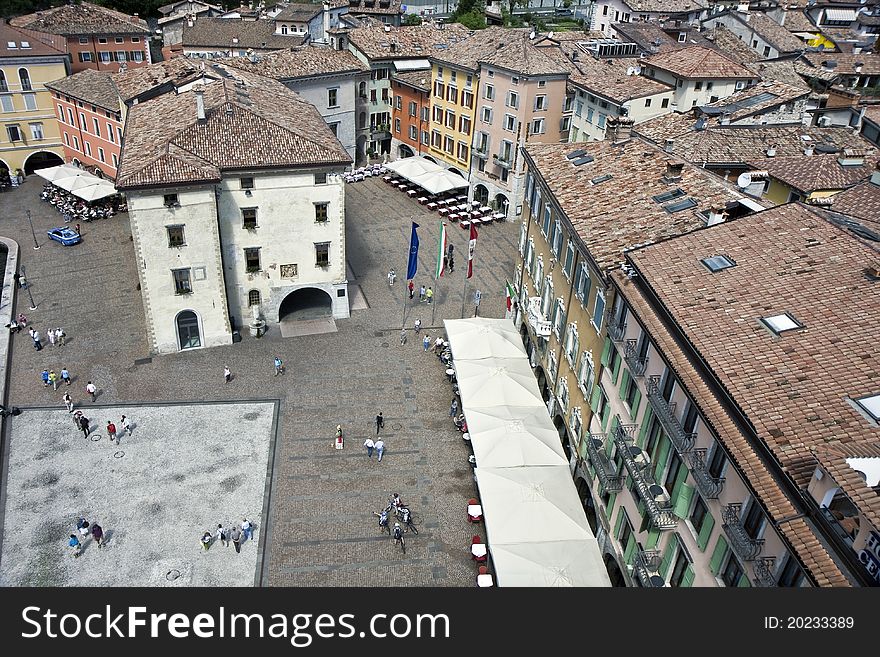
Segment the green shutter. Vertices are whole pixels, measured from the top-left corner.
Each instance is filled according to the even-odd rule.
[[[648,406],[642,419],[640,429],[637,440],[637,444],[641,447],[644,447],[648,431],[650,426],[653,413],[652,408]]]
[[[602,431],[605,432],[608,425],[608,420],[610,413],[610,404],[606,404],[606,405],[601,418],[601,423]]]
[[[684,485],[689,472],[689,471],[682,461],[682,466],[680,467],[671,491],[669,491],[671,503],[675,507],[679,495]]]
[[[631,476],[627,476],[625,483],[625,487],[629,489],[631,488],[633,484],[633,480]]]
[[[610,494],[608,502],[606,506],[606,517],[610,520],[616,498],[617,493],[615,492]]]
[[[603,349],[600,362],[602,366],[607,366],[609,361],[609,357],[611,352],[612,347],[612,343],[610,338],[606,337],[605,343]]]
[[[682,484],[677,498],[674,504],[674,511],[675,515],[682,519],[686,518],[694,492],[694,488],[686,484]]]
[[[637,388],[634,396],[633,401],[631,408],[631,417],[634,422],[638,414],[638,410],[640,405],[641,399],[641,393]]]
[[[708,513],[704,518],[702,527],[699,534],[697,543],[698,547],[701,551],[705,551],[707,545],[713,529],[714,528],[715,520],[713,516]]]
[[[625,399],[627,384],[630,378],[629,370],[624,370],[621,379],[619,389],[619,399]]]
[[[719,535],[717,543],[712,555],[710,563],[710,569],[714,575],[718,574],[720,570],[722,562],[727,551],[728,543],[723,535]]]
[[[743,574],[739,580],[737,587],[744,588],[752,587],[751,583],[746,574]]]
[[[654,475],[655,479],[659,481],[661,478],[665,468],[670,448],[670,442],[665,435],[661,437],[656,453],[657,455],[655,461]]]
[[[606,437],[605,450],[606,456],[610,459],[614,444],[613,435],[616,428],[619,424],[619,418],[615,415],[611,422],[610,428]],[[605,419],[603,416],[603,431],[605,426]]]
[[[692,565],[688,565],[685,571],[681,582],[680,587],[691,587],[695,577],[695,574]]]
[[[649,531],[646,544],[646,549],[650,550],[655,548],[658,544],[661,533],[659,530],[653,529]]]
[[[625,512],[622,505],[618,511],[618,512],[614,530],[614,537],[619,539],[620,529],[623,523]]]
[[[611,375],[612,383],[617,384],[618,377],[621,366],[622,359],[617,351],[615,354],[616,358],[613,358],[613,367]]]
[[[666,574],[671,563],[677,540],[674,535],[669,537],[663,556],[662,561],[658,571],[659,575],[665,579],[666,578]]]
[[[625,563],[630,565],[634,563],[634,558],[637,551],[637,543],[634,535],[631,533],[627,544],[625,547],[623,558]]]
[[[600,399],[601,389],[597,384],[593,389],[590,401],[590,407],[594,413],[597,411]]]

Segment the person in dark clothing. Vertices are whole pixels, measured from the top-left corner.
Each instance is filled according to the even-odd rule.
[[[100,549],[103,546],[104,535],[102,527],[95,521],[91,526],[91,532],[93,539]]]
[[[79,418],[80,427],[84,434],[84,437],[88,437],[90,427],[89,426],[89,422],[88,418],[83,415]]]
[[[384,418],[382,412],[380,411],[378,415],[376,417],[376,433],[378,436],[380,428],[384,428]]]
[[[240,553],[241,548],[242,534],[241,530],[237,525],[233,525],[233,526],[230,532],[230,538],[234,546],[237,553]]]

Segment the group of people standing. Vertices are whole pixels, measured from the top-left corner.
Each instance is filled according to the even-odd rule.
[[[76,523],[76,533],[70,534],[68,542],[68,547],[72,549],[73,558],[78,558],[82,553],[84,547],[90,535],[99,549],[105,546],[105,535],[102,527],[94,520],[91,524],[83,517],[79,517]]]
[[[125,415],[121,415],[119,428],[112,420],[107,420],[106,427],[106,431],[111,444],[119,445],[121,433],[125,433],[129,438],[132,434],[133,428],[129,418]],[[83,437],[87,438],[92,431],[92,427],[88,418],[79,410],[74,411],[69,395],[65,394],[65,402],[68,406],[68,412],[73,413],[72,417],[75,427],[83,432]]]
[[[243,517],[240,524],[235,524],[226,527],[222,524],[218,524],[216,529],[213,533],[209,531],[205,531],[200,540],[203,550],[208,551],[213,544],[219,540],[224,547],[228,547],[230,543],[235,547],[236,553],[240,553],[242,543],[249,540],[253,540],[254,525],[250,521]]]

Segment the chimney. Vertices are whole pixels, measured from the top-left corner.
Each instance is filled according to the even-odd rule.
[[[200,87],[195,89],[194,88],[194,93],[196,102],[197,118],[199,123],[204,123],[206,120],[205,108],[204,103],[204,90]]]
[[[771,145],[766,149],[766,153],[767,157],[774,157],[776,154],[776,147]]]
[[[844,149],[840,155],[838,155],[838,161],[840,165],[845,167],[850,166],[863,166],[865,162],[865,155],[863,150],[849,149]]]
[[[664,146],[664,152],[669,153],[673,153],[674,145],[674,140],[672,139],[667,138],[665,141]]]
[[[631,137],[632,127],[634,123],[633,119],[625,117],[612,117],[607,121],[606,134],[606,138],[614,145],[619,145],[628,142]]]
[[[325,39],[329,39],[330,19],[330,3],[326,0],[323,3],[323,37]]]
[[[812,156],[814,152],[814,146],[811,144],[807,146],[807,147],[804,151],[804,155],[808,156]]]
[[[707,221],[707,227],[715,225],[721,223],[725,221],[725,214],[724,209],[720,208],[712,208],[707,211],[706,215]]]
[[[673,182],[681,179],[684,163],[671,160],[666,160],[666,173],[663,179],[667,182]]]

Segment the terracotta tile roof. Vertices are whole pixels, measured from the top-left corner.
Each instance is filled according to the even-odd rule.
[[[469,33],[467,29],[456,23],[441,26],[426,23],[416,26],[387,27],[374,21],[360,27],[351,28],[347,33],[350,43],[371,60],[378,60],[434,57],[452,44],[466,37]]]
[[[151,34],[146,21],[111,9],[86,2],[75,4],[65,4],[42,11],[14,18],[9,21],[13,26],[26,28],[65,36],[94,35]]]
[[[821,68],[826,61],[832,61],[837,63],[832,72],[838,75],[856,75],[856,66],[861,65],[860,75],[866,76],[871,75],[880,75],[880,54],[870,53],[861,53],[857,54],[847,53],[810,53],[805,55],[806,59],[817,68]]]
[[[776,157],[784,157],[802,154],[807,144],[826,144],[835,146],[838,150],[844,148],[869,150],[873,146],[861,137],[844,128],[821,128],[796,124],[762,125],[710,125],[704,130],[695,130],[696,119],[690,114],[674,114],[660,117],[635,126],[633,131],[662,146],[667,138],[674,140],[673,154],[690,162],[712,166],[729,165],[733,167],[746,167],[768,159],[766,149],[771,145],[776,148]],[[811,137],[809,141],[804,140],[803,136]]]
[[[625,4],[635,12],[646,12],[668,14],[685,13],[702,9],[707,8],[709,4],[706,0],[624,0]]]
[[[124,71],[112,74],[111,79],[123,101],[127,102],[147,92],[164,85],[178,86],[202,76],[204,71],[203,66],[199,61],[180,56],[146,66],[129,68]]]
[[[402,13],[401,0],[349,0],[348,2],[341,0],[336,6],[349,6],[349,14],[356,15],[360,14],[373,15],[390,15]]]
[[[847,463],[847,459],[860,458],[876,459],[880,464],[880,442],[872,442],[863,444],[858,443],[815,448],[813,451],[817,462],[833,479],[859,510],[873,525],[875,530],[880,531],[880,488],[868,486],[865,480],[859,472]]]
[[[322,4],[297,4],[288,5],[277,14],[274,18],[275,21],[285,21],[306,22],[323,13]]]
[[[794,69],[798,74],[806,79],[813,79],[825,82],[832,82],[837,80],[838,76],[836,69],[832,71],[825,70],[821,68],[814,67],[800,60],[793,63]],[[833,55],[834,53],[828,53]]]
[[[701,107],[723,111],[733,122],[760,114],[765,111],[799,99],[804,99],[810,94],[810,90],[804,86],[792,86],[785,83],[772,80],[768,80],[735,93],[723,99]]]
[[[221,78],[204,86],[205,123],[197,122],[194,91],[177,94],[165,94],[147,102],[134,105],[129,111],[126,124],[125,142],[116,185],[121,189],[217,180],[223,170],[346,164],[351,161],[314,106],[276,81],[213,63],[209,68]]]
[[[0,21],[0,57],[5,58],[49,56],[62,56],[66,54],[66,42],[64,38],[59,36],[13,27]],[[15,43],[15,48],[7,47],[10,42]],[[27,43],[28,47],[23,47],[21,43]]]
[[[755,77],[750,70],[716,50],[701,46],[689,46],[689,47],[656,54],[651,56],[645,60],[646,65],[668,71],[679,77],[691,79],[751,79]]]
[[[831,210],[869,223],[872,230],[876,231],[880,230],[880,186],[868,181],[864,181],[832,196]]]
[[[753,11],[748,14],[748,21],[744,15],[736,11],[729,11],[731,16],[757,34],[765,41],[781,53],[791,53],[805,50],[807,46],[802,40],[795,36],[786,28],[762,12]]]
[[[705,38],[711,42],[712,46],[724,54],[746,65],[760,60],[761,56],[740,39],[730,30],[724,24],[719,24],[705,31]]]
[[[48,89],[116,113],[120,112],[120,100],[116,87],[113,83],[111,73],[107,71],[97,71],[93,69],[86,69],[70,76],[44,84]]]
[[[817,34],[818,29],[806,13],[801,9],[791,9],[783,13],[782,25],[792,33],[799,32]]]
[[[400,81],[402,83],[421,91],[428,92],[431,90],[431,75],[430,71],[412,71],[410,72],[397,72],[392,75],[392,79]]]
[[[680,180],[666,182],[667,162],[672,160],[663,152],[637,139],[616,146],[607,139],[600,142],[565,144],[527,144],[525,151],[585,244],[602,272],[617,268],[623,260],[623,251],[638,244],[650,243],[695,230],[705,225],[705,220],[697,213],[721,207],[744,196],[717,177],[691,165],[685,165]],[[672,213],[651,197],[677,189],[686,193],[677,199],[693,198],[696,202],[695,207]],[[577,166],[565,156],[580,150],[594,158],[592,162]],[[604,175],[612,175],[612,179],[594,185],[590,181]]]
[[[227,65],[278,80],[286,80],[333,74],[365,72],[370,68],[348,51],[340,51],[327,47],[306,45],[255,56],[255,62],[243,57],[230,58],[219,61]]]
[[[506,28],[493,26],[483,30],[479,30],[444,49],[432,53],[432,58],[442,64],[454,66],[468,70],[475,71],[480,64],[493,66],[523,74],[540,75],[565,74],[569,68],[551,54],[547,54],[549,50],[559,50],[555,43],[539,49],[529,38],[530,28]]]
[[[276,35],[273,21],[263,19],[248,21],[232,18],[198,17],[192,27],[184,26],[181,45],[185,48],[216,48],[220,50],[236,50],[252,48],[258,50],[277,50],[302,45],[306,37],[302,35]]]
[[[788,60],[772,60],[770,61],[763,61],[747,64],[748,67],[766,81],[775,81],[785,83],[791,87],[795,87],[810,92],[810,88],[805,82],[803,77],[799,74],[795,63]]]
[[[583,89],[619,104],[632,99],[672,91],[672,87],[640,75],[626,75],[629,69],[640,65],[638,58],[616,58],[608,60],[596,60],[589,56],[583,56],[573,63],[569,81],[573,86]]]
[[[687,25],[676,28],[670,23],[665,23],[658,21],[615,23],[611,25],[621,41],[635,43],[646,53],[663,52],[667,50],[684,48],[693,45],[711,46],[711,42],[707,39],[705,34],[691,28]],[[680,31],[686,32],[688,36],[686,42],[679,42],[676,37],[663,29],[664,25],[669,25],[668,29],[676,34]],[[597,38],[608,38],[603,33]]]
[[[869,154],[864,159],[864,164],[859,166],[844,166],[839,163],[837,154],[816,154],[809,156],[801,154],[795,156],[766,158],[750,164],[756,168],[768,171],[770,177],[780,181],[790,187],[804,193],[826,190],[841,190],[852,186],[870,176],[880,156],[876,154]]]

